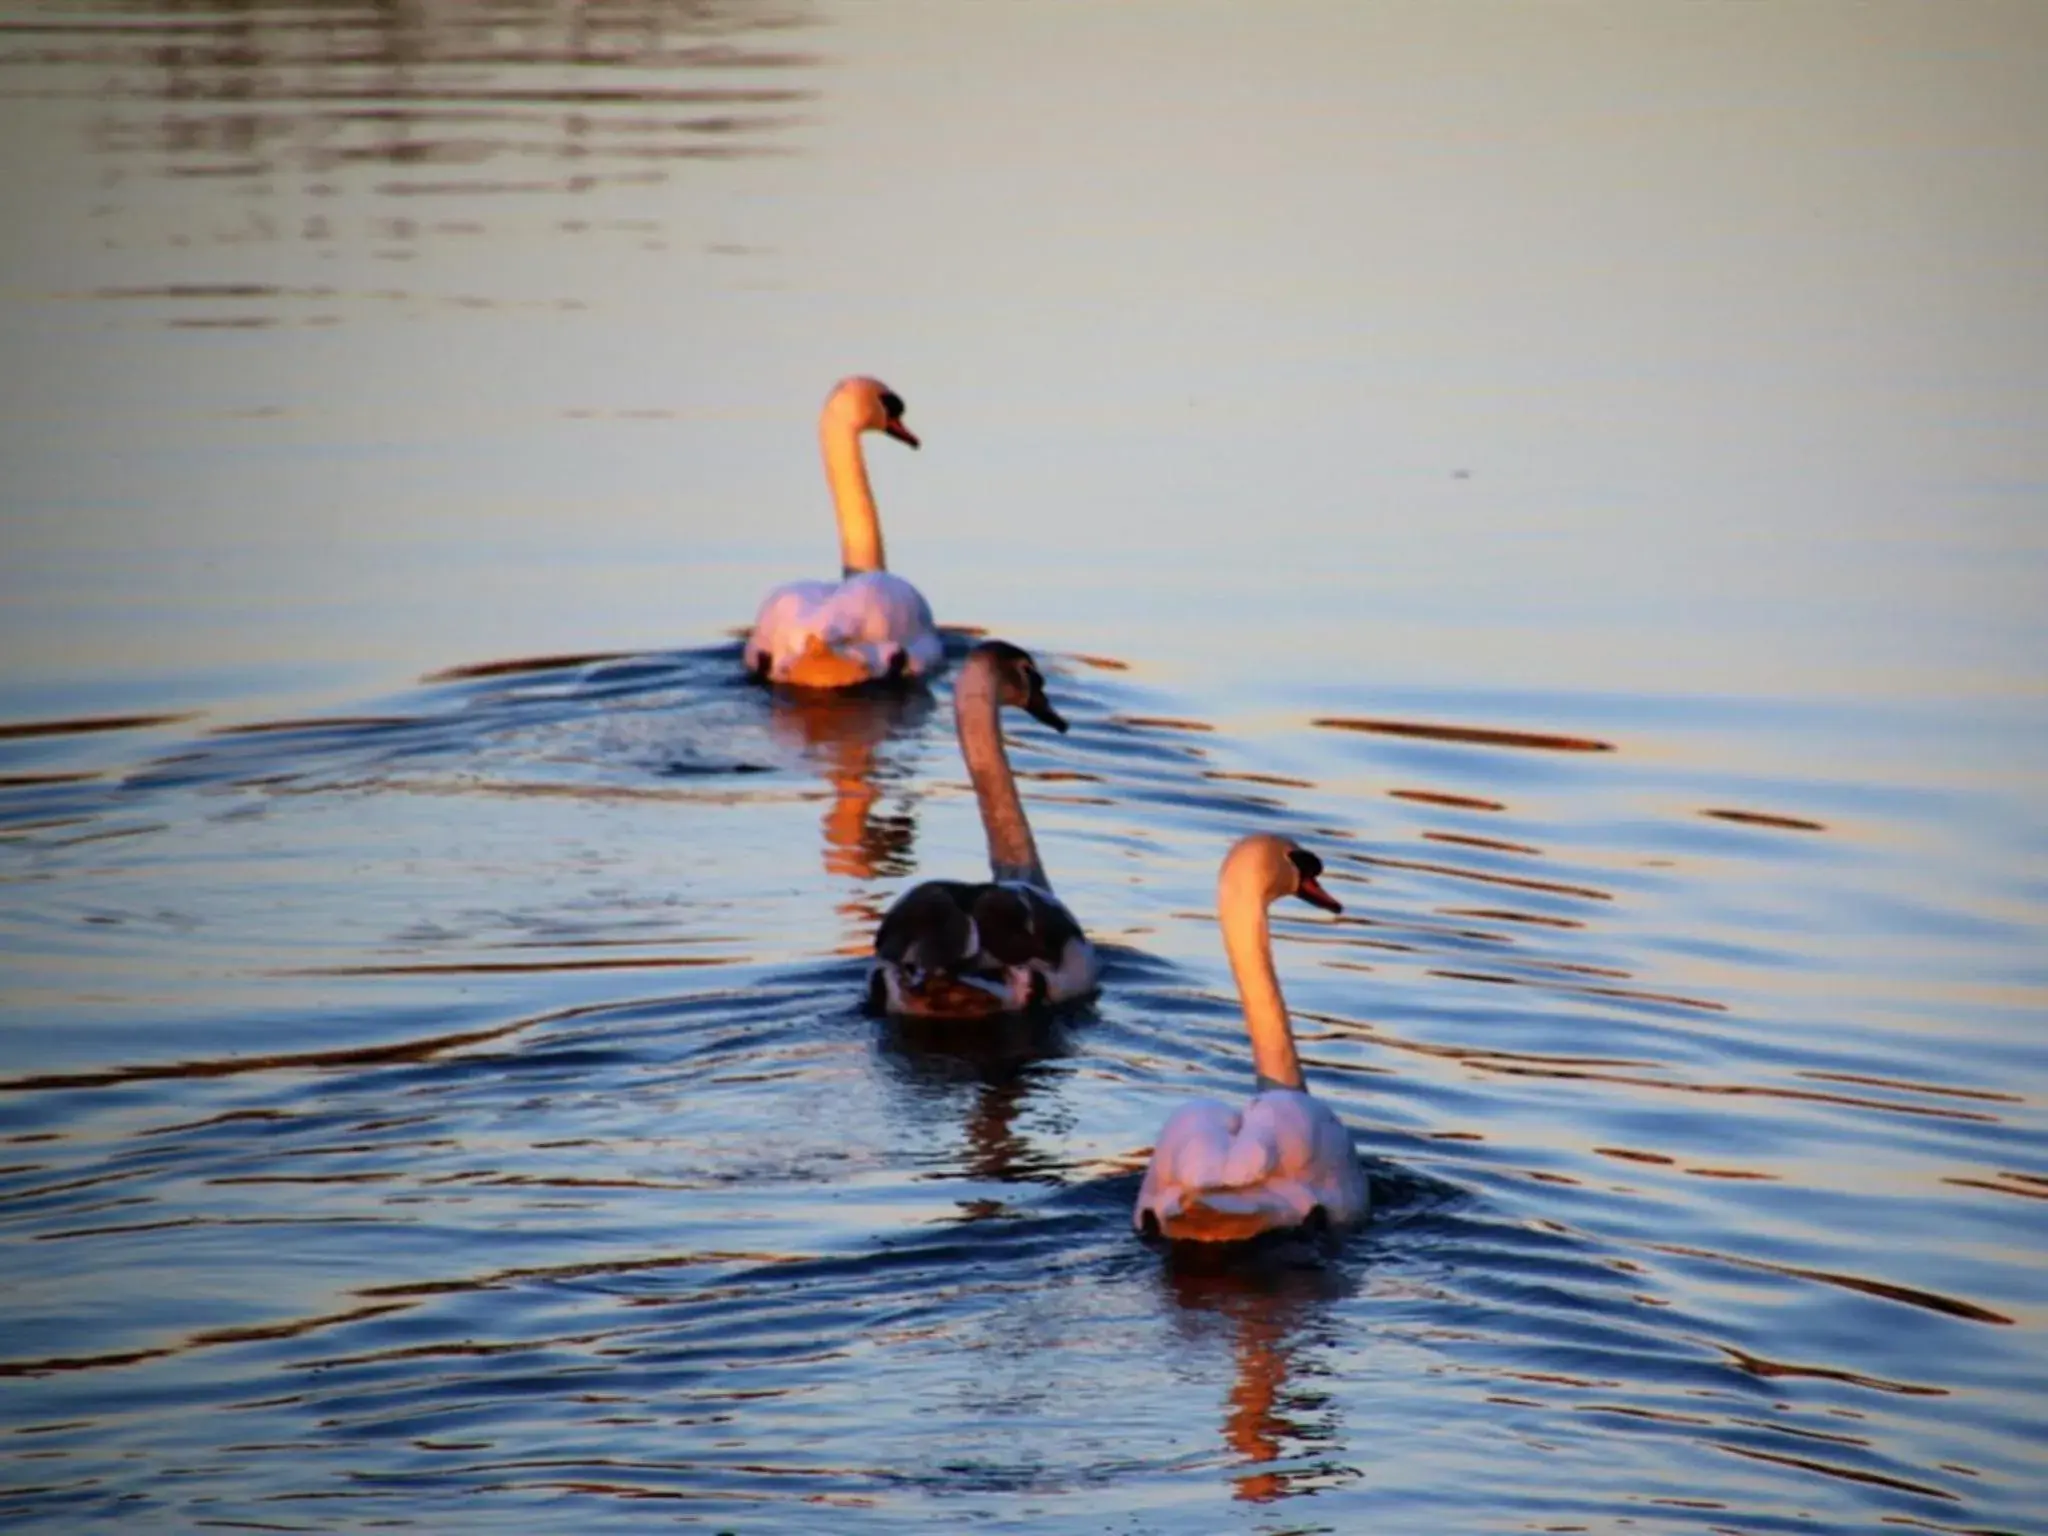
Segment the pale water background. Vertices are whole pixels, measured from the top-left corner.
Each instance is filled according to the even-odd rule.
[[[192,4],[8,6],[0,23],[4,540],[0,574],[0,1371],[0,1516],[10,1529],[1603,1532],[2048,1531],[2048,6],[1171,4]],[[947,620],[1032,647],[1074,731],[1011,730],[1053,878],[1110,952],[1099,1004],[967,1044],[862,1017],[859,954],[895,891],[982,858],[945,699],[796,706],[739,685],[734,631],[769,583],[835,565],[812,418],[846,371],[888,379],[928,446],[870,445],[891,555]],[[1290,832],[1329,860],[1346,917],[1284,913],[1278,955],[1314,1083],[1356,1129],[1382,1213],[1332,1257],[1199,1274],[1169,1268],[1127,1233],[1136,1166],[1175,1101],[1248,1088],[1247,1055],[1209,909],[1221,850],[1249,828]]]

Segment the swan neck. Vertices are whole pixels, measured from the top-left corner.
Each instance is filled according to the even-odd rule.
[[[989,667],[975,658],[962,670],[955,688],[955,714],[960,746],[974,787],[987,840],[992,875],[997,881],[1020,880],[1050,890],[1000,733],[996,682]]]
[[[1227,869],[1219,887],[1219,913],[1226,951],[1242,1002],[1259,1086],[1303,1090],[1304,1080],[1289,1020],[1273,961],[1266,892],[1249,881],[1231,879],[1232,871]]]
[[[828,483],[834,503],[841,543],[843,575],[885,570],[884,550],[878,515],[867,473],[858,429],[830,412],[820,422],[820,440]]]

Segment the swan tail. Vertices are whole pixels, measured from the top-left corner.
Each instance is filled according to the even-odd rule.
[[[1305,1217],[1290,1203],[1273,1197],[1270,1193],[1254,1190],[1211,1189],[1184,1192],[1176,1199],[1161,1202],[1154,1210],[1160,1235],[1170,1241],[1214,1243],[1242,1242],[1273,1232],[1302,1226]]]
[[[1009,990],[998,978],[984,978],[948,970],[918,970],[908,966],[885,963],[877,966],[870,996],[887,1013],[908,1017],[935,1018],[981,1018],[1015,1010]]]
[[[747,669],[770,682],[805,688],[840,689],[877,681],[925,676],[941,668],[944,648],[932,625],[928,606],[914,588],[884,572],[871,572],[837,583],[795,582],[776,589],[763,601],[744,652]]]
[[[876,642],[838,639],[812,630],[803,635],[798,648],[777,655],[765,648],[749,650],[747,668],[770,681],[800,688],[840,689],[923,676],[935,669],[936,658],[922,658],[917,648],[890,641]]]
[[[803,648],[772,672],[776,679],[798,687],[819,688],[843,688],[856,686],[890,674],[888,662],[877,667],[874,653],[883,648],[863,645],[836,645],[823,635],[814,632],[805,636]]]

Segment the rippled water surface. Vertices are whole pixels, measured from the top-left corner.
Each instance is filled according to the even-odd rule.
[[[12,1529],[2047,1532],[2048,460],[2046,24],[2026,6],[1126,7],[692,3],[11,6],[0,19],[7,488],[0,581],[0,1514]],[[785,700],[742,683],[736,630],[771,581],[831,570],[832,536],[810,419],[832,379],[862,369],[902,391],[925,450],[870,440],[892,562],[931,596],[956,661],[979,631],[1031,647],[1072,733],[1008,724],[1052,878],[1106,949],[1098,1002],[966,1035],[862,1014],[863,958],[881,909],[911,880],[982,864],[949,697]],[[1129,1235],[1138,1169],[1175,1102],[1249,1088],[1249,1057],[1211,911],[1221,851],[1261,827],[1319,851],[1346,913],[1277,912],[1277,955],[1313,1085],[1353,1126],[1379,1210],[1335,1251],[1174,1265]]]

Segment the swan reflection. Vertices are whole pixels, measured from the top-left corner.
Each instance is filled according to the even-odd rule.
[[[1069,1048],[1065,1024],[1052,1016],[1009,1014],[979,1020],[970,1035],[952,1021],[890,1015],[881,1021],[881,1054],[893,1077],[909,1093],[915,1116],[951,1138],[957,1126],[961,1135],[957,1172],[974,1179],[1006,1183],[1055,1178],[1062,1163],[1057,1154],[1035,1146],[1018,1126],[1037,1093],[1055,1074],[1042,1064],[1065,1054]],[[1043,1128],[1054,1139],[1072,1127],[1056,1091],[1050,1100],[1054,1119]]]
[[[824,867],[828,873],[856,881],[900,876],[912,870],[915,835],[914,798],[907,790],[912,778],[908,752],[891,752],[892,743],[914,741],[935,706],[929,694],[918,690],[854,695],[776,695],[771,701],[770,729],[776,740],[819,768],[832,793],[822,822]],[[902,791],[893,810],[878,809],[891,787]]]
[[[1322,1459],[1319,1453],[1343,1442],[1334,1424],[1333,1398],[1310,1383],[1323,1372],[1315,1360],[1314,1340],[1331,1304],[1350,1291],[1349,1279],[1333,1264],[1309,1262],[1289,1244],[1262,1252],[1221,1256],[1185,1255],[1166,1269],[1167,1284],[1191,1331],[1210,1332],[1217,1321],[1228,1330],[1234,1375],[1224,1403],[1220,1437],[1244,1468],[1232,1477],[1235,1499],[1263,1503],[1324,1488],[1355,1475],[1350,1469]]]

